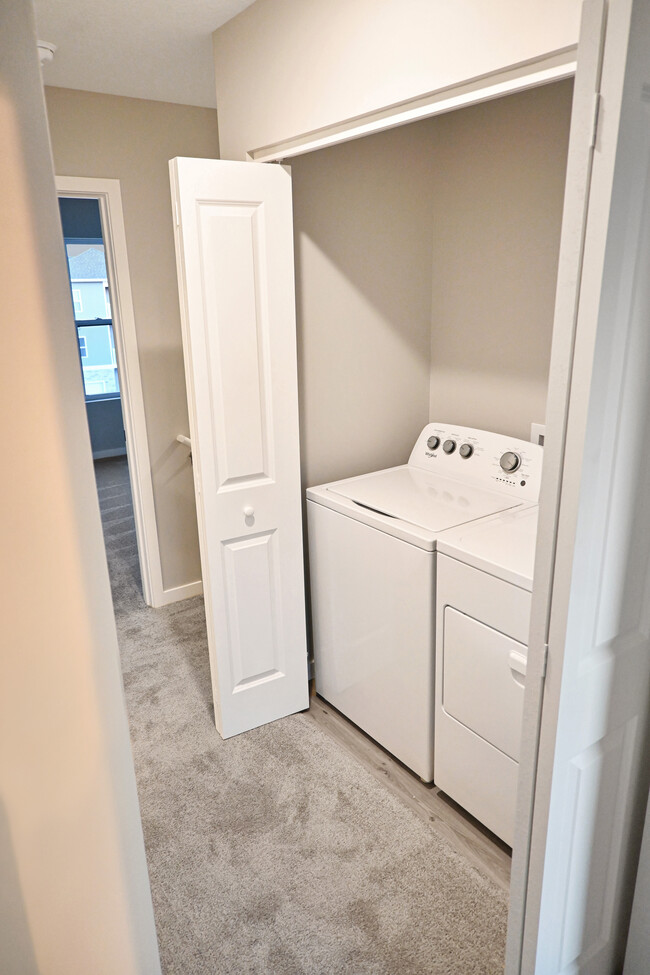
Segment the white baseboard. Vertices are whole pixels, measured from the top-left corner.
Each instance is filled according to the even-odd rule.
[[[197,581],[168,589],[162,591],[160,599],[156,603],[156,607],[167,605],[175,602],[194,597],[203,593],[202,579]]]

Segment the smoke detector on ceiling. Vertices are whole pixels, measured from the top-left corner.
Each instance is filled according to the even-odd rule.
[[[39,40],[37,43],[37,47],[41,66],[52,61],[57,47],[54,43]]]

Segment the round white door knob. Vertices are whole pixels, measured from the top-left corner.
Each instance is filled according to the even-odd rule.
[[[251,506],[246,506],[243,510],[245,517],[253,517],[254,515],[254,508]]]

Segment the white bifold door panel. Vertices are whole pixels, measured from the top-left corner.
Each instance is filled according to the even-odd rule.
[[[650,5],[647,0],[610,0],[579,50],[576,92],[581,91],[581,66],[602,55],[599,116],[582,232],[584,246],[574,287],[563,261],[573,249],[564,229],[558,295],[556,329],[576,332],[567,408],[549,400],[546,443],[564,440],[564,459],[547,631],[548,661],[539,738],[539,759],[534,799],[524,934],[519,965],[513,951],[509,971],[545,975],[611,975],[622,970],[635,869],[648,790],[648,727],[650,672]],[[576,210],[576,184],[567,181],[565,208]],[[538,639],[532,624],[529,663]]]
[[[308,691],[300,489],[291,179],[288,170],[276,165],[180,158],[170,162],[185,363],[203,579],[216,726],[225,738],[308,707]]]

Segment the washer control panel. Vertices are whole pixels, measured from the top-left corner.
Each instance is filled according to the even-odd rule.
[[[441,475],[459,479],[478,486],[516,496],[519,501],[538,502],[543,452],[543,448],[539,445],[487,431],[433,422],[427,425],[418,438],[409,460],[409,465]]]

